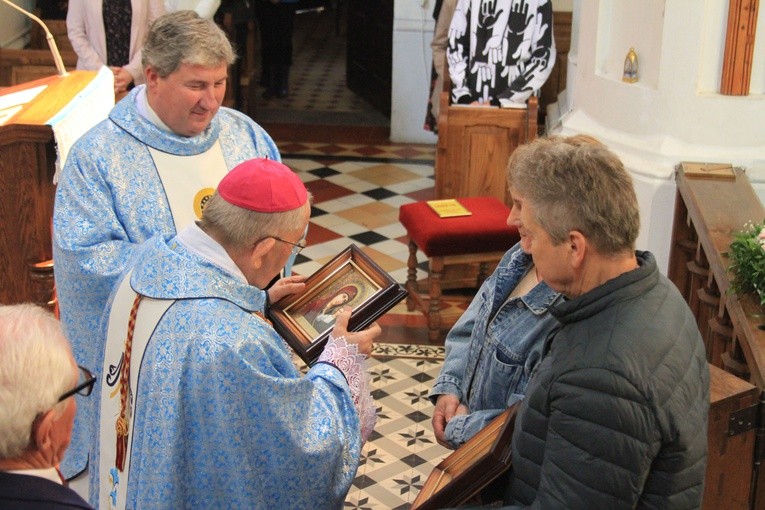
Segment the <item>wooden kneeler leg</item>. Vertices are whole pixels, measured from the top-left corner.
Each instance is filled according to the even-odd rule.
[[[442,257],[431,257],[429,265],[429,297],[428,324],[428,337],[431,342],[438,340],[440,336],[441,320],[440,310],[441,284],[444,266]]]
[[[416,244],[410,239],[409,242],[409,249],[408,266],[406,288],[408,292],[406,300],[407,311],[413,311],[415,308],[415,301],[413,296],[417,291],[417,281],[416,277],[417,273],[416,266],[417,268],[417,259],[416,255],[418,248]]]

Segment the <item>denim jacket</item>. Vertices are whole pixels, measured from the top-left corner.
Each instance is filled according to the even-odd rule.
[[[547,312],[550,307],[564,298],[542,282],[537,285],[525,295],[507,300],[507,298],[532,265],[531,257],[524,253],[518,243],[506,253],[495,271],[484,283],[468,308],[445,338],[446,358],[438,378],[429,394],[431,401],[435,403],[439,394],[454,394],[470,409],[470,414],[456,416],[449,421],[445,430],[445,438],[455,448],[465,442],[509,406],[522,399],[531,374],[541,357],[541,351],[545,338],[559,323]]]

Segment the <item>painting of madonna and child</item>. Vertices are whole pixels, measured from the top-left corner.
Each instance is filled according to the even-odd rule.
[[[348,306],[353,310],[348,329],[355,331],[366,327],[406,296],[406,291],[355,245],[351,245],[306,280],[306,290],[298,296],[289,296],[270,307],[269,314],[277,330],[309,365],[321,351],[341,309]]]

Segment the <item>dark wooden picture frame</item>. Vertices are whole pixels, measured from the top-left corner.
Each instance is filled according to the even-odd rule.
[[[301,294],[288,296],[269,307],[269,315],[275,329],[307,364],[312,365],[323,350],[334,323],[334,314],[341,306],[351,306],[352,313],[349,323],[348,331],[358,331],[365,328],[408,295],[403,286],[396,282],[368,256],[355,245],[350,245],[321,268],[306,279],[306,290]]]
[[[447,507],[457,506],[467,501],[490,483],[509,469],[511,464],[511,441],[517,409],[520,404],[515,404],[507,409],[469,440],[439,463],[430,474],[411,506],[411,510],[432,510]]]

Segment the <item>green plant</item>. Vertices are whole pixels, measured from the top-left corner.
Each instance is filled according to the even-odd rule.
[[[728,252],[728,256],[731,262],[729,269],[733,275],[731,290],[738,293],[745,292],[755,292],[759,298],[761,306],[765,306],[765,222],[756,224],[750,223],[746,224],[743,230],[735,235]]]

